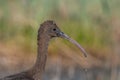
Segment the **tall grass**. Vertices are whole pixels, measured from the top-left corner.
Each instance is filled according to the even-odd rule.
[[[27,49],[28,47],[28,51],[32,49],[28,46],[34,46],[30,44],[34,44],[35,47],[37,31],[39,24],[45,20],[50,19],[51,19],[55,20],[62,29],[64,32],[68,34],[74,38],[83,45],[89,48],[93,48],[91,47],[98,48],[96,47],[103,48],[108,48],[110,43],[111,43],[111,36],[109,35],[111,32],[111,27],[109,27],[109,23],[110,15],[113,9],[120,5],[115,5],[116,3],[120,1],[116,1],[118,0],[109,2],[106,0],[90,0],[92,1],[84,0],[74,0],[76,1],[68,0],[65,1],[63,0],[21,0],[23,1],[15,0],[11,1],[7,0],[3,0],[5,1],[0,1],[0,41],[5,43],[13,40],[14,42],[14,38],[15,40],[21,43],[22,42]],[[18,38],[19,36],[20,38],[20,39]]]
[[[36,53],[37,44],[37,31],[39,27],[40,23],[41,23],[46,20],[50,19],[54,20],[63,32],[64,32],[79,42],[89,53],[91,59],[91,63],[96,61],[100,62],[101,61],[103,63],[102,66],[109,67],[112,65],[112,75],[111,80],[114,80],[117,73],[117,68],[119,64],[119,56],[118,58],[119,53],[119,35],[114,34],[118,34],[119,30],[120,32],[119,27],[115,27],[118,26],[118,22],[120,22],[120,0],[0,0],[0,44],[10,46],[10,48],[13,44],[15,48],[16,47],[20,48],[21,54],[22,52],[27,53]],[[55,51],[57,53],[64,52],[71,53],[65,55],[73,56],[73,52],[74,53],[78,52],[77,49],[68,42],[64,40],[63,41],[59,43],[59,39],[57,44],[54,40],[54,43],[51,42],[50,48],[49,52]],[[65,46],[64,45],[64,44],[69,45],[71,46],[69,48]],[[114,41],[117,41],[118,38],[118,43]],[[53,54],[55,56],[54,52],[52,52]],[[114,53],[118,53],[117,55]],[[115,52],[113,51],[116,50]]]

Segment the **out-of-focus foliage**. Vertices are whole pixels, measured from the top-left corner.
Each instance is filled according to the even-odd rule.
[[[117,68],[120,63],[119,62],[119,52],[120,54],[119,48],[120,43],[119,45],[120,36],[119,38],[120,26],[120,0],[0,0],[0,56],[5,53],[16,52],[23,53],[37,53],[36,51],[37,43],[37,31],[40,25],[40,23],[44,22],[46,20],[54,20],[63,32],[64,32],[73,38],[81,44],[87,51],[89,56],[87,59],[89,60],[88,64],[92,63],[91,64],[91,66],[95,67],[96,66],[102,66],[106,69],[107,68],[109,68],[111,72],[111,80],[115,80],[115,76],[113,76],[117,74]],[[74,46],[68,42],[64,40],[62,42],[60,38],[60,40],[53,40],[51,41],[51,45],[49,47],[49,53],[52,55],[58,55],[54,53],[62,53],[59,55],[66,55],[78,62],[80,61],[80,64],[85,64],[80,57],[79,60],[76,55],[79,55],[79,50]],[[5,49],[7,46],[10,49]],[[96,76],[95,80],[98,79]],[[104,76],[106,75],[102,74],[104,78]],[[101,77],[101,74],[97,74],[100,75]]]
[[[86,48],[88,49],[88,52],[91,51],[91,54],[106,56],[107,58],[106,54],[110,55],[109,51],[113,42],[112,41],[112,30],[114,26],[112,24],[112,20],[114,20],[114,16],[120,17],[119,13],[120,5],[119,6],[120,1],[118,0],[109,0],[111,1],[105,0],[90,0],[92,1],[86,0],[0,0],[0,43],[7,44],[11,43],[16,46],[19,47],[23,48],[23,51],[28,51],[32,53],[35,53],[36,49],[36,40],[37,30],[39,27],[40,23],[41,23],[46,20],[54,20],[62,30],[62,31],[66,33],[72,37],[80,43]],[[64,42],[69,45],[71,45],[66,41],[62,41]],[[107,50],[109,52],[105,52],[105,55],[103,50]],[[51,51],[54,49],[56,48],[52,48]],[[102,53],[100,53],[101,51],[102,49]],[[63,46],[58,46],[61,47]]]

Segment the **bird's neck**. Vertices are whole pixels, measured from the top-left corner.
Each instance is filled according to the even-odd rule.
[[[41,77],[41,76],[45,69],[46,59],[47,61],[47,56],[48,52],[47,54],[48,45],[50,38],[46,36],[41,34],[42,35],[38,35],[38,50],[36,62],[31,71],[32,75],[36,77],[37,76]]]
[[[41,38],[39,39],[38,40],[38,50],[37,59],[35,65],[35,69],[37,69],[37,71],[43,72],[45,68],[46,61],[48,52],[47,53],[48,48],[49,38],[48,38],[44,36],[38,38]]]

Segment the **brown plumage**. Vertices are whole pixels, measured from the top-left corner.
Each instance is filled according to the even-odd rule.
[[[80,45],[79,45],[74,41],[71,39],[66,35],[62,32],[61,31],[57,26],[54,21],[50,20],[47,20],[49,21],[44,21],[46,22],[42,23],[38,31],[38,35],[37,39],[38,41],[37,45],[38,43],[38,47],[37,51],[38,49],[37,59],[35,65],[30,69],[26,71],[10,76],[8,76],[4,78],[0,79],[1,80],[41,80],[41,77],[45,69],[45,66],[48,52],[47,54],[48,45],[50,40],[51,39],[55,37],[61,37],[69,40],[73,42],[71,43],[75,43],[75,45],[77,45],[83,52],[84,53],[86,54],[87,53],[83,50],[85,49],[82,49]]]

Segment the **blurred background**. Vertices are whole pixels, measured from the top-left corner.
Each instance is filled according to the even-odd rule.
[[[48,52],[49,52],[46,66],[46,70],[44,76],[43,75],[44,80],[120,80],[120,0],[0,0],[0,78],[5,76],[23,71],[32,67],[35,62],[36,58],[37,50],[37,32],[40,24],[46,20],[54,20],[63,32],[69,35],[83,46],[88,53],[88,57],[86,58],[84,57],[79,49],[68,41],[58,38],[51,40]]]

